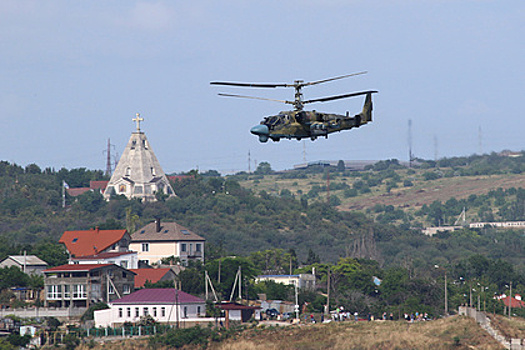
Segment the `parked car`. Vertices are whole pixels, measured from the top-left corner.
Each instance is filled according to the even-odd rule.
[[[276,318],[279,314],[280,316],[280,312],[274,308],[270,308],[265,311],[266,316],[270,318]]]

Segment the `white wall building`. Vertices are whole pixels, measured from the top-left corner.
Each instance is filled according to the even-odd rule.
[[[141,317],[150,316],[158,323],[171,323],[197,321],[202,317],[204,317],[206,312],[204,300],[181,291],[169,288],[164,289],[142,289],[120,299],[114,301],[109,304],[110,309],[95,311],[94,316],[96,327],[112,327],[119,326],[127,322],[135,323],[140,321]]]

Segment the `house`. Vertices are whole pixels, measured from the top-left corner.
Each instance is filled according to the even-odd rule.
[[[97,255],[102,253],[111,252],[128,252],[131,238],[126,230],[100,230],[97,226],[95,229],[79,231],[65,231],[59,241],[61,243],[65,245],[71,257],[74,258]]]
[[[256,277],[255,283],[267,281],[273,281],[276,283],[280,283],[286,285],[292,285],[296,286],[300,289],[314,290],[316,283],[315,274],[299,274],[297,275],[260,275]]]
[[[68,307],[89,307],[91,303],[104,302],[109,302],[131,293],[134,287],[134,279],[135,273],[114,264],[68,264],[44,270],[45,306]]]
[[[131,269],[131,271],[135,273],[135,286],[134,284],[135,289],[139,289],[144,287],[147,280],[151,283],[156,283],[162,281],[174,281],[177,275],[171,268],[141,268],[139,269]]]
[[[172,324],[183,321],[195,321],[200,317],[205,316],[206,309],[204,300],[176,289],[167,288],[165,289],[142,289],[135,292],[120,299],[112,301],[109,305],[110,309],[95,311],[94,316],[96,327],[114,327],[119,326],[127,322],[134,323],[138,322],[142,317],[151,316],[157,323]]]
[[[522,299],[521,295],[517,294],[512,297],[502,294],[501,296],[497,296],[496,298],[503,301],[504,305],[508,308],[509,304],[512,309],[519,308],[525,308],[525,303]]]
[[[72,257],[69,260],[69,264],[115,264],[130,270],[138,268],[138,256],[137,252],[131,251],[125,252],[106,252],[98,254],[84,256]]]
[[[97,191],[102,194],[103,194],[107,185],[109,181],[90,181],[90,185],[89,187],[85,187],[73,188],[67,187],[66,190],[69,196],[74,197],[76,197],[85,193],[89,191]]]
[[[4,268],[8,267],[15,266],[22,270],[25,274],[33,274],[42,275],[44,270],[47,269],[48,265],[46,262],[34,255],[12,255],[14,256],[9,256],[0,262],[0,268]]]
[[[187,261],[194,260],[204,262],[204,245],[205,239],[182,226],[174,222],[161,223],[161,219],[156,219],[155,221],[138,230],[131,235],[131,240],[130,249],[138,252],[139,260],[148,264],[159,264],[162,258],[173,256],[179,259],[183,265],[187,265]]]

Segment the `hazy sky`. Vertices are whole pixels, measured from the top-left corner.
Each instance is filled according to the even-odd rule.
[[[116,1],[1,0],[0,7],[0,119],[3,130],[0,159],[21,165],[37,163],[40,167],[106,169],[106,140],[111,139],[113,155],[121,154],[135,126],[131,119],[139,112],[145,118],[142,128],[166,173],[214,169],[226,173],[248,169],[248,151],[253,162],[269,161],[274,169],[286,169],[305,160],[408,159],[408,119],[412,120],[413,154],[426,159],[507,150],[524,150],[525,114],[525,1],[468,0],[360,1],[344,0],[248,1],[244,0],[200,1]],[[216,93],[223,92],[290,100],[294,98],[292,89],[245,89],[210,86],[212,80],[291,83],[297,79],[312,81],[365,70],[369,74],[306,88],[304,94],[306,99],[370,89],[380,90],[374,97],[374,122],[363,127],[331,135],[328,139],[260,143],[248,130],[264,117],[291,107],[274,102],[219,97]],[[306,106],[324,112],[355,113],[362,109],[363,97],[313,105]]]

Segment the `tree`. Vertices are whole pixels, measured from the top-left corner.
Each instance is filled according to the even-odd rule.
[[[257,167],[257,168],[254,172],[254,174],[261,175],[268,175],[273,173],[270,163],[266,162],[261,162]]]
[[[41,259],[48,263],[49,267],[53,267],[65,264],[68,262],[68,254],[66,249],[64,245],[60,243],[45,242],[41,242],[36,244],[31,251],[31,254],[38,256]]]

